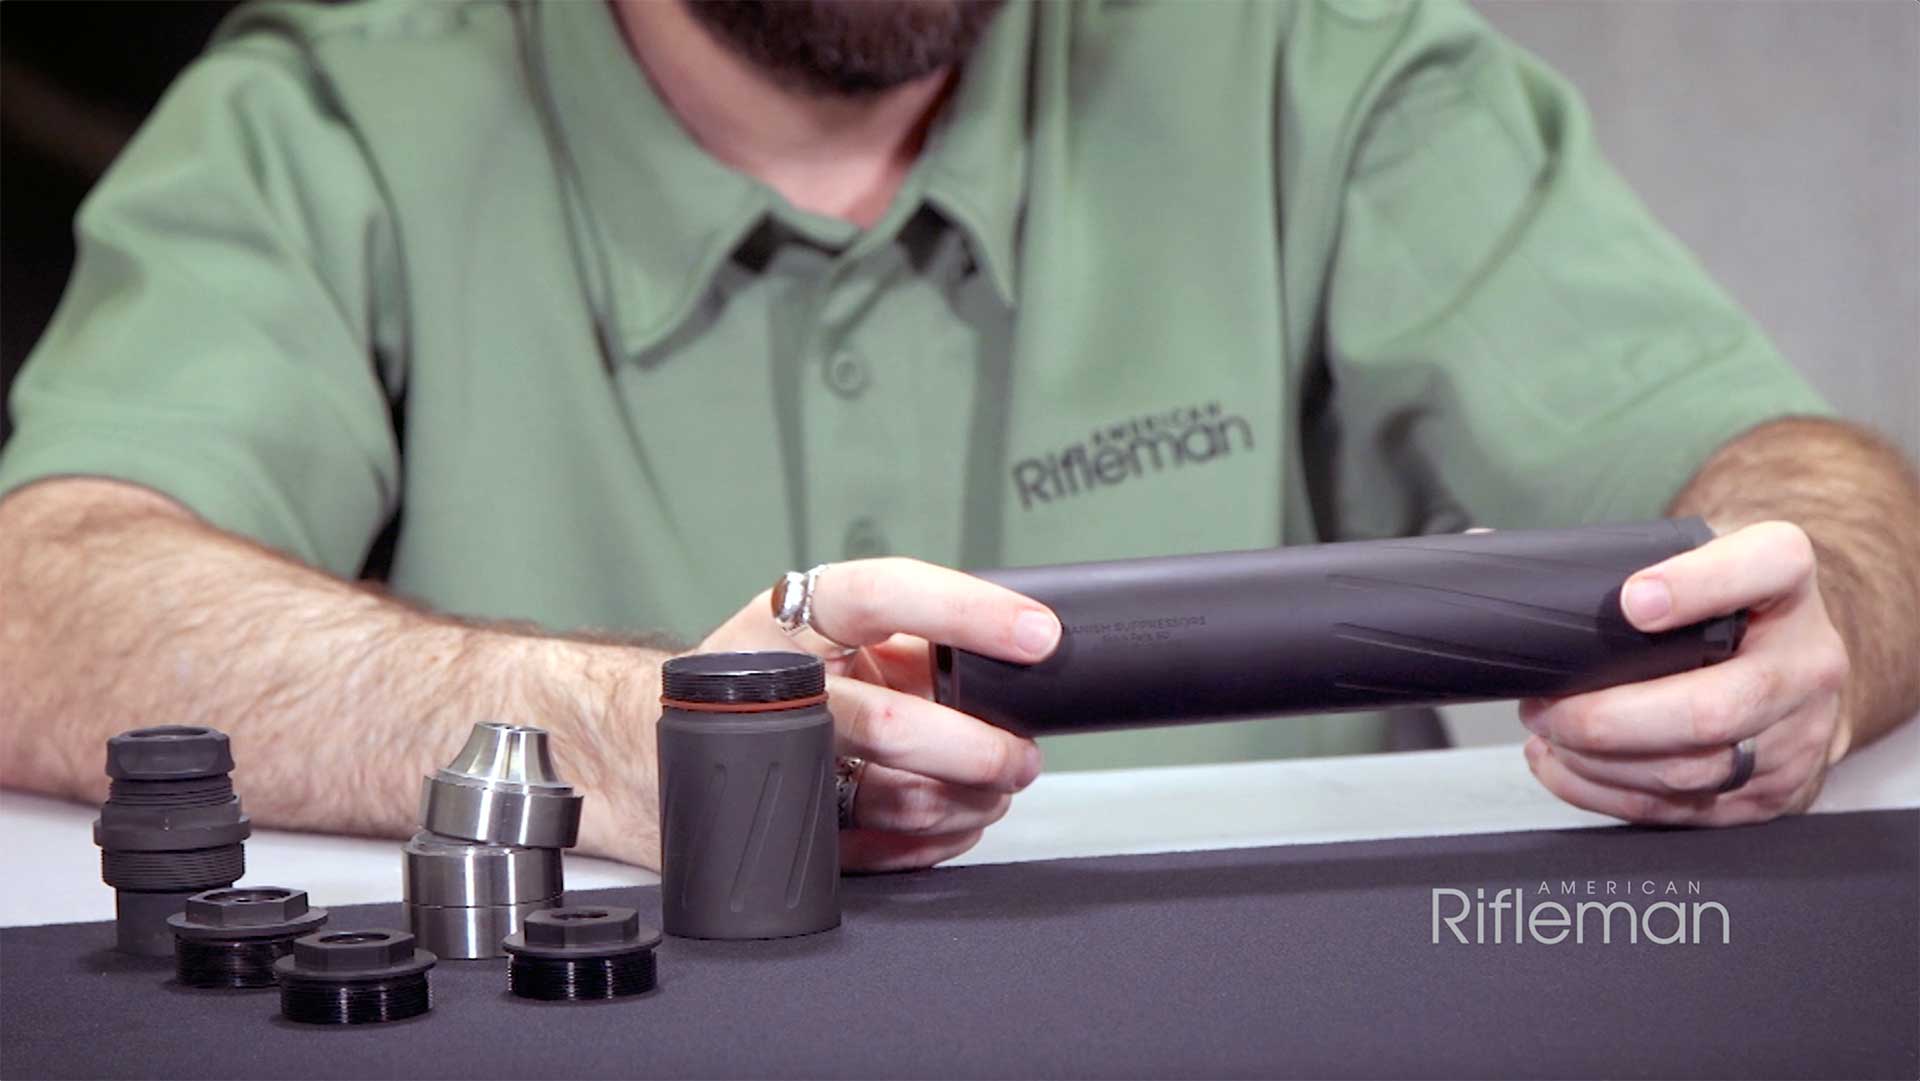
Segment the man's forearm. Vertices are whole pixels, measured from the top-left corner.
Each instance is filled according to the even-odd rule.
[[[476,626],[421,612],[369,589],[346,583],[205,525],[171,502],[144,490],[103,481],[59,480],[23,489],[0,506],[0,783],[88,800],[104,796],[103,740],[124,729],[167,723],[207,724],[225,730],[235,742],[236,785],[254,817],[264,825],[397,836],[415,827],[420,777],[452,755],[473,722],[496,718],[553,729],[562,769],[589,793],[582,829],[582,849],[650,864],[656,857],[652,729],[660,652]]]
[[[1703,516],[1722,533],[1763,520],[1787,520],[1800,526],[1812,540],[1818,556],[1818,583],[1827,608],[1848,649],[1851,671],[1843,697],[1842,718],[1853,745],[1864,744],[1920,710],[1920,538],[1920,480],[1897,450],[1862,428],[1825,419],[1793,418],[1766,423],[1724,444],[1675,497],[1670,513]]]

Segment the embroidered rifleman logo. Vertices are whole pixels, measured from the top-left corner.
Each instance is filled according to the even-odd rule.
[[[1010,473],[1024,509],[1162,471],[1200,465],[1254,447],[1252,428],[1244,417],[1224,411],[1218,401],[1146,414],[1097,428],[1085,439],[1055,452],[1015,461]]]

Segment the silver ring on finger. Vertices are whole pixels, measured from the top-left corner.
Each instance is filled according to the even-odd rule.
[[[1757,747],[1758,735],[1748,737],[1733,745],[1733,762],[1732,769],[1728,777],[1716,791],[1720,793],[1732,792],[1746,785],[1755,772],[1757,761]]]
[[[841,659],[858,652],[859,648],[830,638],[813,625],[813,603],[819,577],[830,564],[819,564],[804,572],[788,571],[776,582],[771,595],[771,607],[774,618],[780,629],[804,651],[829,660]]]
[[[835,794],[839,829],[845,830],[854,828],[854,804],[860,783],[867,765],[864,759],[851,756],[842,756],[836,759],[835,774]]]

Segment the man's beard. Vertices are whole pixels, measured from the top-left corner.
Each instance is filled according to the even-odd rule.
[[[687,9],[724,45],[759,68],[781,85],[824,96],[853,97],[872,95],[931,74],[965,60],[1004,0],[687,0]]]

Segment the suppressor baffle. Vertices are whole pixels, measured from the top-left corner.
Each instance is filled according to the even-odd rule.
[[[427,972],[438,960],[431,952],[417,948],[414,936],[397,930],[368,930],[364,931],[319,931],[296,939],[291,953],[275,962],[274,972],[281,989],[281,1013],[287,1020],[312,1024],[344,1025],[396,1021],[426,1013],[432,1007]]]
[[[501,939],[518,931],[529,913],[560,905],[564,888],[562,850],[576,842],[583,799],[559,774],[551,757],[549,733],[539,727],[488,722],[475,725],[455,760],[423,781],[421,824],[425,828],[404,846],[405,895],[409,925],[422,943],[445,959],[502,957]]]
[[[613,906],[573,906],[537,912],[527,917],[521,932],[507,937],[502,945],[509,957],[508,990],[517,997],[553,1001],[603,1000],[641,994],[653,989],[656,983],[655,948],[663,938],[658,930],[641,924],[635,909]]]
[[[421,824],[427,830],[445,837],[497,844],[560,849],[576,845],[583,797],[559,776],[550,754],[548,732],[537,727],[489,722],[476,724],[456,759],[423,781]]]
[[[128,731],[107,740],[106,772],[110,779],[109,795],[94,826],[94,837],[102,852],[102,879],[116,890],[116,946],[121,952],[148,957],[173,957],[175,936],[167,918],[182,911],[190,895],[232,885],[245,871],[243,842],[250,834],[250,824],[229,777],[234,764],[227,735],[202,726],[163,726]]]
[[[327,910],[310,907],[305,891],[269,886],[213,889],[189,897],[184,910],[167,919],[176,940],[176,978],[181,985],[203,989],[262,988],[274,986],[273,964],[291,951],[294,939],[319,929],[328,919]]]
[[[560,905],[564,886],[561,850],[455,840],[422,831],[404,845],[403,893],[409,926],[424,946],[445,959],[469,959],[501,956],[501,939],[519,930],[522,922],[530,913]]]

